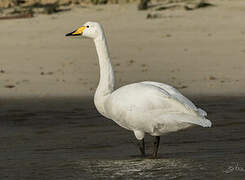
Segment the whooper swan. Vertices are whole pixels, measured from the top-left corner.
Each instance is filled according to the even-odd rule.
[[[66,36],[79,36],[91,38],[95,44],[99,60],[100,72],[100,77],[99,84],[95,93],[94,102],[97,109],[103,116],[116,122],[120,126],[126,129],[133,131],[138,141],[140,151],[142,156],[145,156],[145,150],[144,137],[146,133],[154,136],[153,152],[152,156],[156,159],[160,140],[160,135],[184,129],[194,125],[198,125],[204,127],[211,127],[212,122],[204,117],[208,114],[201,109],[196,107],[192,102],[185,97],[177,90],[169,85],[162,83],[147,81],[126,85],[114,91],[114,74],[110,59],[106,38],[102,26],[96,22],[87,22],[81,27],[70,33],[66,34]]]

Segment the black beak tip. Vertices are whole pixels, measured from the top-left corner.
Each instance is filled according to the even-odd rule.
[[[68,33],[64,36],[72,36],[74,32],[69,32],[71,33]]]
[[[65,35],[66,36],[81,36],[83,34],[73,34],[77,31],[72,31],[74,32],[71,32]]]

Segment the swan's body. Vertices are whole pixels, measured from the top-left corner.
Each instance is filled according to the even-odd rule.
[[[155,82],[147,81],[126,85],[114,91],[114,76],[112,67],[109,56],[107,44],[102,26],[100,24],[93,22],[89,22],[74,32],[67,34],[68,36],[81,35],[91,38],[94,40],[99,59],[100,71],[100,81],[94,97],[94,102],[97,109],[102,115],[114,121],[123,128],[133,131],[136,137],[139,141],[143,140],[145,133],[158,137],[163,134],[176,131],[187,128],[193,125],[198,125],[204,127],[211,127],[211,122],[204,117],[208,114],[201,109],[197,108],[192,102],[185,97],[176,89],[166,84]],[[156,156],[159,140],[158,138],[157,144],[153,147],[156,148],[155,156]],[[144,141],[140,151],[144,154]]]
[[[174,88],[165,84],[158,83],[154,82],[149,82],[145,81],[147,82],[143,82],[127,85],[122,87],[116,90],[111,94],[107,97],[103,104],[103,110],[99,110],[101,114],[102,114],[108,118],[113,120],[118,124],[126,129],[134,131],[137,139],[144,139],[144,133],[147,133],[153,136],[159,136],[165,133],[171,132],[183,129],[195,124],[205,127],[209,127],[211,125],[209,121],[205,119],[206,113],[202,110],[195,107],[196,106],[183,96]]]

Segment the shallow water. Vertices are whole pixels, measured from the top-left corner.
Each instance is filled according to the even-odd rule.
[[[0,106],[0,179],[41,179],[62,179],[66,180],[75,179],[141,179],[145,178],[150,179],[245,179],[245,97],[204,97],[193,100],[198,106],[206,110],[209,114],[209,118],[214,123],[212,128],[206,128],[196,127],[188,130],[170,134],[161,137],[161,141],[158,159],[151,159],[152,137],[146,136],[146,149],[149,157],[145,158],[138,157],[139,153],[133,133],[118,127],[115,123],[100,116],[94,108],[92,99],[72,98],[17,99],[1,99]]]

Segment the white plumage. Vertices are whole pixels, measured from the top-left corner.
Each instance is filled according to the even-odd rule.
[[[67,34],[67,36],[82,35],[82,36],[91,38],[94,40],[99,59],[100,71],[100,81],[94,97],[94,102],[97,109],[102,115],[112,120],[122,127],[127,129],[133,131],[138,140],[142,140],[144,138],[145,132],[153,136],[159,136],[166,133],[176,131],[187,128],[193,125],[198,125],[204,127],[211,127],[211,120],[206,119],[207,113],[203,110],[197,107],[177,90],[169,85],[161,83],[148,81],[130,84],[122,87],[114,91],[114,76],[112,67],[109,56],[107,44],[102,26],[98,23],[94,22],[87,22],[84,26],[71,33]]]
[[[104,101],[104,112],[102,114],[108,118],[114,120],[116,123],[125,128],[133,131],[136,133],[140,132],[141,136],[135,136],[139,140],[144,138],[144,133],[148,133],[154,136],[159,136],[165,133],[171,132],[183,129],[189,127],[193,125],[199,125],[205,127],[211,127],[211,122],[205,118],[206,112],[202,110],[197,108],[193,103],[186,98],[175,89],[169,85],[153,82],[141,82],[124,86],[112,92]]]

